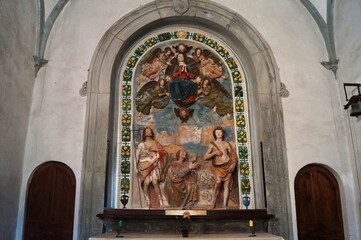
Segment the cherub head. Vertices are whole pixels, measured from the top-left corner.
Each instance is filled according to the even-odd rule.
[[[194,56],[198,58],[203,55],[202,50],[200,48],[196,48],[194,52]]]
[[[164,50],[164,54],[169,57],[172,56],[174,56],[174,54],[170,47],[166,47]]]
[[[178,45],[177,48],[179,53],[185,53],[187,49],[185,45],[185,44],[182,43]]]
[[[177,51],[175,52],[182,53],[186,53],[194,47],[190,46],[187,46],[186,44],[182,43],[179,44],[175,46],[172,47]]]
[[[169,75],[165,75],[165,78],[164,78],[167,84],[168,83],[171,81],[171,77]]]
[[[189,118],[193,116],[194,110],[194,109],[183,108],[183,107],[181,108],[174,108],[174,111],[176,115],[180,120],[181,118],[182,123],[188,123],[186,122],[190,119]]]
[[[204,88],[208,87],[210,83],[208,79],[204,79],[202,84],[202,88]]]
[[[160,78],[158,82],[160,88],[165,88],[166,84],[166,80],[164,78]]]
[[[196,77],[193,81],[197,84],[201,84],[202,82],[202,77],[199,75],[197,76]]]

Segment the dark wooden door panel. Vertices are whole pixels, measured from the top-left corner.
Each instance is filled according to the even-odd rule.
[[[342,213],[340,197],[338,184],[336,179],[331,172],[322,166],[314,165],[309,165],[300,170],[295,179],[295,188],[296,210],[297,216],[298,236],[299,240],[344,240],[344,235]]]
[[[43,240],[47,239],[56,240],[72,240],[73,231],[75,196],[75,188],[76,186],[75,177],[71,169],[64,164],[57,162],[47,162],[36,169],[33,174],[29,182],[27,197],[26,212],[24,235],[24,240]]]

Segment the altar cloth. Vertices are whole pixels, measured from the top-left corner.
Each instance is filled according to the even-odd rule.
[[[228,240],[245,240],[243,239],[252,240],[284,240],[282,237],[276,236],[269,233],[256,233],[256,237],[249,237],[250,233],[239,233],[205,234],[193,234],[190,232],[188,238],[200,240],[210,240],[208,239],[217,240],[225,239]],[[117,233],[106,233],[94,237],[90,237],[89,240],[119,240],[123,239],[142,240],[146,240],[165,239],[169,240],[182,239],[188,239],[182,237],[181,233],[177,234],[156,234],[134,233],[121,233],[125,237],[119,238],[115,237]]]

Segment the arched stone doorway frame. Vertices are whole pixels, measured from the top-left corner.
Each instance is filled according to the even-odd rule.
[[[129,13],[114,24],[105,34],[99,43],[92,60],[89,71],[88,82],[88,94],[82,175],[81,204],[79,218],[79,239],[87,239],[87,237],[101,233],[102,229],[102,222],[95,217],[104,209],[106,173],[109,142],[111,138],[109,129],[112,125],[112,117],[111,104],[113,100],[112,90],[117,76],[117,72],[126,52],[136,37],[141,36],[152,30],[166,26],[184,24],[220,33],[224,39],[240,59],[244,66],[248,80],[248,86],[249,102],[253,109],[250,114],[250,124],[252,136],[253,156],[260,163],[254,171],[257,186],[263,186],[261,163],[264,158],[266,202],[263,198],[263,187],[255,189],[258,201],[255,207],[260,208],[267,207],[268,212],[277,216],[269,225],[270,232],[281,235],[286,239],[292,239],[291,228],[292,224],[291,217],[288,171],[285,149],[285,142],[283,116],[281,100],[279,96],[281,84],[275,59],[269,46],[260,34],[243,18],[238,14],[219,4],[205,0],[190,0],[188,10],[182,15],[176,12],[171,0],[162,0],[149,3]],[[261,153],[260,142],[262,142],[263,159]]]

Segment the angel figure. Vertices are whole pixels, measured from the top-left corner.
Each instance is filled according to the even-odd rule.
[[[230,93],[225,89],[223,85],[216,80],[204,79],[202,84],[202,88],[200,90],[200,98],[202,98],[201,103],[205,106],[209,108],[214,108],[217,114],[222,117],[233,112],[232,103],[231,101],[227,101],[222,98],[225,97],[229,99],[233,99]]]
[[[159,76],[163,75],[165,70],[167,66],[171,65],[170,60],[171,62],[171,59],[174,55],[170,47],[166,47],[163,52],[160,48],[156,48],[152,53],[145,61],[142,65],[142,70],[141,68],[142,75],[148,77],[148,78],[153,80],[157,78]]]
[[[136,107],[137,111],[145,115],[149,115],[152,108],[152,107],[158,109],[163,109],[168,105],[169,101],[169,94],[167,91],[167,87],[166,80],[162,78],[157,82],[158,81],[151,81],[145,84],[139,91],[137,95],[136,103]]]
[[[185,45],[187,44],[181,43],[175,46],[173,46],[173,47],[177,53],[183,53],[185,54],[191,50],[194,47],[190,46]]]
[[[218,59],[208,50],[203,50],[199,48],[196,48],[193,54],[194,56],[197,60],[199,68],[200,74],[206,77],[213,79],[217,78],[221,78],[225,79],[226,77],[223,75],[224,71],[222,66]]]

